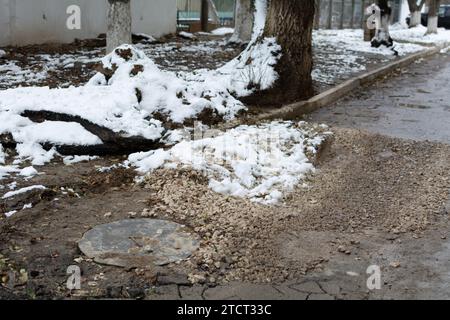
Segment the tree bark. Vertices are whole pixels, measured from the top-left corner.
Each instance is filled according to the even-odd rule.
[[[273,87],[254,96],[254,97],[259,98],[254,101],[260,105],[279,105],[311,97],[313,94],[312,77],[311,75],[313,66],[312,47],[312,33],[314,21],[315,5],[315,0],[277,0],[270,2],[267,14],[264,37],[276,37],[278,43],[282,49],[282,55],[275,68],[279,76]]]
[[[316,5],[315,12],[314,25],[314,29],[318,29],[320,28],[321,12],[321,0],[315,0],[315,7]]]
[[[440,3],[440,0],[429,0],[428,3],[429,8],[428,15],[428,23],[427,30],[426,34],[436,34],[438,30],[438,15]]]
[[[415,27],[421,24],[421,12],[426,0],[419,0],[421,1],[415,0],[408,0],[408,4],[411,15],[410,20],[410,27]]]
[[[379,47],[382,45],[389,47],[393,46],[393,41],[390,35],[389,29],[391,13],[392,13],[392,9],[389,7],[388,0],[378,0],[378,5],[381,11],[381,19],[379,27],[376,31],[376,34],[374,38],[371,43],[373,47]]]
[[[209,24],[209,5],[208,0],[201,0],[201,28],[203,32],[208,32]]]
[[[107,53],[110,53],[117,47],[124,44],[132,44],[131,15],[131,5],[130,0],[108,0],[109,5],[108,18],[107,41]]]
[[[235,17],[235,31],[231,38],[230,37],[230,42],[235,43],[246,43],[250,42],[252,35],[254,20],[254,0],[236,0]]]

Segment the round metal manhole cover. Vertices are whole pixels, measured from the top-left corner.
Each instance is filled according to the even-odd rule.
[[[79,244],[80,250],[88,257],[98,263],[103,264],[129,268],[153,265],[163,265],[187,259],[199,246],[199,239],[185,227],[179,224],[169,221],[149,219],[130,219],[97,226],[85,233]]]

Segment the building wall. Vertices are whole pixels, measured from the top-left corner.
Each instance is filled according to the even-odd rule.
[[[100,33],[106,33],[107,0],[0,0],[0,45],[20,45],[46,43],[54,42],[59,43],[65,43],[72,42],[75,38],[82,39],[97,37]],[[150,34],[156,37],[176,31],[176,0],[131,0],[133,16],[133,32]],[[69,5],[78,5],[81,9],[81,30],[69,30],[66,26],[66,22],[69,16],[66,12]]]

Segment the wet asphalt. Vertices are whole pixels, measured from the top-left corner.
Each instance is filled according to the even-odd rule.
[[[319,110],[308,116],[309,121],[322,122],[336,126],[360,129],[389,136],[420,141],[428,140],[450,144],[450,53],[440,54],[430,59],[418,61],[407,68],[403,69],[395,76],[385,81],[381,81],[367,88],[359,89],[349,96],[328,107]]]

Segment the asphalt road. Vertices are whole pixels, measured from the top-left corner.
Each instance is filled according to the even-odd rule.
[[[427,140],[450,144],[450,53],[438,55],[430,60],[420,61],[407,68],[403,69],[397,76],[362,89],[328,107],[319,110],[309,116],[310,121],[324,122],[332,125],[351,128],[364,129],[372,132],[400,138],[422,141]]]

